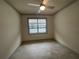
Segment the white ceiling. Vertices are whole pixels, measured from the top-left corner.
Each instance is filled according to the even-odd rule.
[[[41,0],[6,0],[6,1],[17,9],[20,13],[25,14],[38,14],[39,7],[31,6],[26,5],[29,3],[40,4],[41,4]],[[40,14],[52,14],[56,12],[67,5],[73,1],[76,1],[74,0],[48,0],[48,6],[54,6],[56,8],[52,9],[47,9],[44,11],[40,12]]]

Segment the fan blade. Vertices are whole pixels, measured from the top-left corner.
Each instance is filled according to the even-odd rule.
[[[55,8],[53,7],[55,6],[46,6],[46,8],[51,9]]]
[[[37,6],[37,7],[41,5],[29,3],[26,5],[33,6]]]

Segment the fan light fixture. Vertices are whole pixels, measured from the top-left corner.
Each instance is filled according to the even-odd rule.
[[[40,10],[43,10],[41,11],[45,10],[45,6],[43,5],[41,5],[40,8]]]

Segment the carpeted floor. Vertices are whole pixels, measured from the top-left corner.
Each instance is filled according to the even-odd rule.
[[[55,41],[46,41],[48,42],[44,41],[46,42],[42,41],[44,42],[36,42],[38,43],[34,42],[32,43],[33,42],[24,44],[18,48],[10,58],[11,59],[79,59],[79,55],[67,48],[63,46]]]

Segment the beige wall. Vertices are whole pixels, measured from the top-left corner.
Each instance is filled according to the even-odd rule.
[[[66,8],[62,10],[58,13],[56,14],[54,20],[55,18],[55,34],[56,40],[57,40],[64,45],[77,52],[78,54],[79,52],[79,0],[78,1],[74,3]]]
[[[8,58],[15,50],[20,44],[21,39],[20,28],[20,18],[18,13],[10,6],[3,0],[0,0],[0,59],[8,59]]]
[[[50,39],[54,38],[54,26],[53,28],[54,24],[53,21],[54,21],[52,16],[47,16],[37,15],[39,16],[33,15],[35,16],[31,15],[22,15],[22,22],[21,20],[22,24],[22,33],[23,37],[22,35],[23,41],[30,40],[43,39]],[[48,23],[47,27],[48,25],[48,33],[47,34],[43,34],[33,35],[28,34],[28,30],[27,19],[29,17],[43,17],[47,18],[47,23]]]

